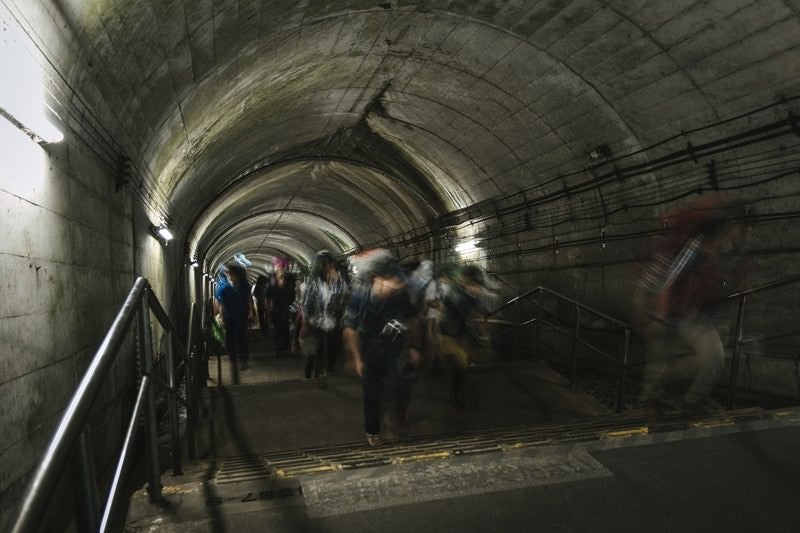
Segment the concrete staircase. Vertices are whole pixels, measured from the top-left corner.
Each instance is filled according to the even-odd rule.
[[[635,411],[615,415],[588,395],[567,388],[565,380],[545,365],[533,362],[511,362],[472,369],[467,409],[459,412],[449,399],[447,377],[419,373],[410,410],[411,433],[400,438],[387,428],[385,446],[373,448],[366,445],[361,428],[360,383],[350,376],[333,376],[327,389],[317,389],[313,383],[299,379],[303,368],[297,358],[256,355],[251,369],[242,373],[239,385],[207,388],[205,402],[208,412],[198,445],[199,459],[185,466],[183,476],[163,475],[165,501],[153,505],[142,489],[131,498],[126,531],[354,531],[362,525],[368,530],[392,516],[398,532],[405,529],[410,508],[436,522],[457,502],[500,497],[514,492],[607,478],[613,474],[592,456],[596,452],[800,425],[800,409],[766,410],[757,408],[717,413],[700,420],[690,420],[676,412],[655,420]],[[446,524],[458,524],[458,512]]]

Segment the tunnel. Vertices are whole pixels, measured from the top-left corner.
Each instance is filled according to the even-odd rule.
[[[191,371],[171,358],[210,326],[215,277],[222,265],[244,255],[251,285],[281,257],[298,278],[307,277],[316,253],[324,249],[344,261],[374,249],[387,249],[400,261],[479,266],[492,283],[492,366],[541,363],[540,384],[555,379],[569,392],[602,396],[611,417],[640,412],[633,393],[641,380],[641,311],[635,299],[636,279],[657,240],[674,227],[677,214],[722,198],[728,219],[737,226],[737,277],[722,280],[718,313],[726,354],[717,389],[720,427],[746,427],[736,436],[754,451],[761,430],[788,431],[768,441],[774,449],[743,470],[768,485],[777,478],[772,500],[755,500],[747,513],[732,499],[697,517],[696,527],[756,527],[758,511],[774,505],[774,531],[789,530],[800,516],[782,498],[797,491],[782,482],[799,466],[787,443],[797,438],[798,362],[798,245],[795,224],[800,216],[800,4],[795,0],[471,0],[298,0],[0,0],[0,66],[0,271],[4,280],[0,303],[2,442],[0,453],[0,527],[12,531],[20,516],[42,515],[41,530],[90,530],[73,508],[75,490],[68,464],[90,455],[101,492],[107,489],[143,382],[174,389],[190,386],[157,376],[141,356],[146,347],[163,364],[180,367],[179,382]],[[454,502],[481,495],[469,490],[452,497],[403,499],[405,514],[358,519],[381,505],[353,507],[352,519],[294,517],[276,527],[353,531],[407,527],[464,530],[488,527],[478,505],[462,515]],[[541,497],[541,482],[485,489],[488,504],[516,509],[493,526],[521,531],[535,519],[524,498]],[[257,388],[236,389],[226,372],[227,393],[221,392],[224,360],[196,349],[210,384],[202,394],[222,411]],[[692,505],[682,517],[660,515],[654,506],[620,521],[623,532],[652,522],[668,530],[687,527]],[[575,362],[609,323],[616,329],[610,372],[601,357]],[[85,415],[84,430],[57,454],[52,450],[62,420],[78,411]],[[588,454],[562,463],[599,484],[610,470]],[[303,485],[306,502],[357,487],[355,480]],[[268,394],[297,399],[302,414],[320,391],[301,388],[276,383]],[[519,386],[527,371],[505,366],[494,399]],[[143,327],[130,295],[155,303],[158,320]],[[547,511],[544,530],[579,530],[586,525]],[[440,472],[439,483],[468,484],[470,466]],[[221,517],[211,508],[210,531],[254,527]],[[44,484],[51,488],[50,504],[29,507],[27,498]],[[546,500],[555,508],[568,508],[572,497],[562,486]],[[599,508],[620,503],[605,499],[592,508],[610,529],[618,517]],[[559,319],[547,331],[519,325],[542,320],[545,312]],[[263,494],[297,497],[288,480]],[[285,440],[272,452],[284,452],[313,443]],[[58,463],[57,471],[43,483],[43,461]],[[74,400],[87,387],[94,391],[90,407]],[[636,424],[617,433],[646,440]],[[339,423],[361,437],[360,420]],[[354,376],[341,376],[342,391],[356,383]],[[269,421],[290,435],[292,422]],[[634,499],[632,484],[620,498]]]

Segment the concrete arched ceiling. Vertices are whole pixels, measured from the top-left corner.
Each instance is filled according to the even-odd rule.
[[[481,201],[523,190],[562,171],[582,168],[592,147],[606,143],[614,154],[625,154],[677,133],[775,101],[780,96],[799,92],[798,73],[786,65],[800,65],[800,27],[797,2],[774,0],[724,0],[710,1],[584,0],[536,2],[360,1],[166,1],[54,0],[46,7],[71,35],[61,63],[76,91],[93,103],[100,121],[109,127],[153,194],[153,217],[167,216],[195,253],[213,262],[234,251],[248,251],[260,260],[282,252],[306,260],[317,247],[359,247],[386,236],[431,224],[437,217]]]

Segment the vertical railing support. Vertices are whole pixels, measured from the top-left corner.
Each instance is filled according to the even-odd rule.
[[[538,315],[537,322],[537,326],[535,332],[535,337],[534,354],[536,358],[540,358],[540,351],[539,353],[541,338],[541,332],[544,313],[544,291],[540,289],[539,292]]]
[[[76,485],[75,505],[77,526],[79,531],[98,531],[99,501],[96,480],[96,471],[87,427],[80,434],[75,451],[75,461],[73,465],[73,473]]]
[[[199,308],[195,302],[191,304],[189,317],[185,359],[186,407],[186,425],[187,453],[190,461],[195,459],[195,444],[194,440],[195,436],[196,408],[195,403],[196,399],[195,395],[198,367],[195,355],[196,351],[195,338],[198,333],[196,326],[198,319],[197,313]]]
[[[168,349],[167,353],[168,379],[169,391],[168,398],[170,425],[173,475],[182,475],[181,460],[181,450],[180,435],[178,413],[178,390],[177,386],[174,350],[174,332],[168,332]]]
[[[157,419],[155,404],[155,395],[153,387],[148,387],[145,398],[145,413],[144,411],[146,452],[148,456],[148,485],[147,490],[151,501],[156,502],[162,499],[161,491]],[[144,376],[153,376],[153,358],[150,325],[150,316],[149,293],[149,287],[142,295],[139,323],[141,346],[141,367]]]
[[[575,318],[574,335],[572,339],[571,350],[572,361],[571,382],[571,388],[574,389],[577,387],[577,343],[580,338],[580,330],[581,316],[580,307],[576,305],[575,308]]]
[[[194,350],[194,346],[191,345],[190,352],[187,357],[186,366],[187,364],[186,385],[186,405],[187,423],[186,428],[187,450],[188,459],[192,461],[196,459],[195,430],[197,419],[197,409],[195,391],[198,367]]]
[[[740,298],[739,303],[735,333],[735,342],[734,351],[731,362],[731,372],[728,389],[728,395],[726,407],[729,410],[734,408],[735,396],[738,378],[738,370],[741,354],[741,347],[743,336],[743,322],[745,305],[747,296],[743,294]]]
[[[518,356],[519,332],[519,325],[513,327],[513,335],[511,349],[511,356],[512,360],[517,360]],[[518,315],[516,308],[514,309],[511,316],[517,317]],[[518,300],[514,305],[515,308],[518,306]]]
[[[631,330],[627,326],[624,330],[625,341],[624,342],[623,353],[619,371],[618,388],[616,406],[616,411],[617,413],[621,412],[626,382],[626,378],[630,341]]]

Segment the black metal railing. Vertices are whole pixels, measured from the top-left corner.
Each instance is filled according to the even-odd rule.
[[[535,298],[537,315],[517,323],[494,320],[489,321],[498,324],[504,323],[510,326],[504,333],[515,333],[522,328],[535,325],[534,351],[538,355],[543,330],[544,326],[568,339],[570,343],[571,386],[576,386],[578,369],[579,346],[601,357],[616,373],[618,381],[618,392],[616,402],[617,411],[621,410],[626,373],[629,366],[630,345],[632,328],[625,322],[550,289],[539,286],[509,300],[488,314],[491,317],[509,308]],[[591,341],[585,334],[588,330],[597,331],[597,326],[588,327],[582,322],[590,318],[599,319],[606,327],[604,331],[622,335],[622,348],[613,353]],[[566,321],[560,318],[560,314],[549,312],[546,307],[547,299],[551,299],[561,305],[566,304],[571,310],[571,318]],[[515,334],[514,339],[515,351],[517,343]]]
[[[757,336],[745,338],[744,333],[744,314],[748,296],[773,290],[800,282],[800,275],[795,275],[763,284],[759,286],[733,293],[727,296],[725,300],[738,302],[736,320],[733,339],[733,353],[731,361],[731,372],[729,381],[726,407],[731,410],[734,405],[738,379],[739,368],[743,347],[747,345],[800,334],[800,329],[767,336]]]
[[[73,469],[77,476],[76,516],[80,530],[105,532],[109,529],[112,513],[116,507],[131,459],[133,446],[140,418],[144,416],[144,427],[148,477],[147,490],[152,501],[162,499],[155,385],[166,391],[170,431],[170,441],[173,475],[181,474],[181,451],[178,403],[182,403],[187,410],[187,431],[190,459],[194,453],[193,439],[197,410],[196,394],[198,385],[196,370],[198,365],[197,320],[194,305],[191,314],[187,346],[178,338],[176,330],[145,278],[139,277],[135,282],[124,303],[94,356],[70,401],[25,492],[13,528],[14,533],[38,531],[60,478],[74,453]],[[98,504],[100,500],[94,462],[89,445],[88,428],[92,406],[133,323],[138,318],[138,354],[142,373],[134,406],[101,514]],[[154,370],[154,357],[151,335],[151,312],[169,335],[166,357],[166,380],[160,378]],[[183,360],[186,377],[186,401],[180,397],[175,360],[176,344]]]
[[[519,321],[488,319],[491,324],[508,326],[501,336],[535,325],[534,353],[538,355],[540,347],[542,327],[545,326],[569,339],[571,343],[570,355],[572,372],[570,383],[575,386],[577,378],[578,345],[598,355],[617,373],[616,410],[621,411],[627,374],[633,368],[645,363],[644,359],[631,361],[631,343],[634,330],[628,323],[610,316],[587,305],[541,286],[529,290],[507,301],[492,311],[489,316],[494,316],[507,309],[524,302],[533,303],[536,309],[536,315]],[[720,303],[738,301],[734,333],[727,347],[732,353],[727,403],[726,407],[732,410],[737,388],[739,367],[743,349],[747,345],[800,335],[800,329],[772,335],[744,336],[744,309],[749,296],[800,282],[800,275],[795,275],[733,293],[721,299]],[[618,332],[622,347],[612,352],[599,347],[585,338],[585,333],[589,330],[597,332],[597,328],[583,326],[582,321],[587,315],[597,317],[610,326],[605,332]],[[572,308],[571,318],[564,318],[563,313],[552,313],[546,307],[546,298],[551,298]],[[766,357],[770,354],[751,353],[756,356]],[[675,359],[686,354],[674,354]],[[514,340],[516,350],[516,334]]]

